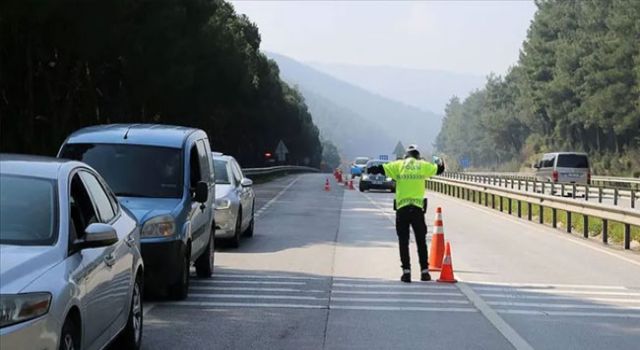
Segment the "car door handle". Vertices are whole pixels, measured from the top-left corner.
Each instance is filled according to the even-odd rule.
[[[110,254],[106,256],[105,255],[104,260],[105,264],[109,267],[111,267],[115,264],[116,260],[116,258],[112,255],[114,254]]]
[[[126,246],[133,247],[135,245],[136,241],[134,236],[128,236],[125,241],[125,243],[128,245]]]

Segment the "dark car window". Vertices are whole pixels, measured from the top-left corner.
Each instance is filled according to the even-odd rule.
[[[361,159],[356,159],[354,163],[357,165],[366,165],[368,161],[368,159],[363,158]]]
[[[112,144],[66,144],[61,152],[61,157],[83,161],[96,169],[109,185],[117,196],[133,197],[178,198],[182,196],[182,185],[183,171],[182,154],[180,149],[164,147]]]
[[[542,163],[542,167],[545,168],[550,168],[554,166],[555,157],[551,157],[549,158],[543,159]]]
[[[386,161],[368,161],[366,164],[365,172],[368,173],[368,169],[369,167],[381,165],[387,163]]]
[[[0,175],[0,244],[27,245],[50,245],[55,243],[57,239],[57,198],[55,182],[53,180],[9,175]]]
[[[78,174],[73,176],[71,183],[69,203],[70,207],[70,234],[69,238],[71,242],[84,236],[86,228],[90,225],[99,221],[94,204],[83,182]]]
[[[589,168],[589,164],[588,159],[586,155],[572,154],[560,154],[558,157],[557,167],[570,168]]]
[[[227,162],[223,160],[217,159],[214,160],[215,183],[218,184],[230,184],[228,171],[227,170]]]
[[[83,171],[79,173],[83,181],[93,200],[93,201],[103,223],[107,223],[111,221],[115,215],[115,213],[110,202],[109,197],[98,180],[95,176],[89,173]]]

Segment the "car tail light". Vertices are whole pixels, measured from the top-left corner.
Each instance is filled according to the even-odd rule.
[[[559,175],[557,170],[554,170],[552,173],[552,178],[553,182],[558,182],[559,178]]]

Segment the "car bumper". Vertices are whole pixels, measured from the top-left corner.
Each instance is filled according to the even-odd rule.
[[[370,181],[361,181],[361,186],[368,189],[373,189],[390,190],[394,190],[396,186],[395,182],[391,182],[385,181],[381,183],[374,183]]]
[[[235,228],[236,218],[231,209],[224,209],[220,210],[215,210],[215,222],[216,226],[215,233],[215,238],[232,238],[235,234]]]
[[[182,264],[186,251],[185,244],[180,240],[171,240],[173,241],[147,243],[143,242],[141,243],[142,256],[145,267],[145,289],[152,290],[156,288],[163,288],[178,281],[181,272]]]
[[[46,349],[57,350],[60,333],[62,326],[49,314],[39,318],[0,329],[0,349]]]

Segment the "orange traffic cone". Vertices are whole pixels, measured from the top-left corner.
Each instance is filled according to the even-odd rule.
[[[450,243],[447,240],[446,244],[445,255],[442,264],[442,270],[439,278],[436,282],[451,283],[456,283],[457,281],[454,276],[453,268],[452,264]]]
[[[349,190],[355,190],[354,186],[353,185],[353,180],[349,180],[348,182],[348,186]]]
[[[330,186],[329,179],[327,178],[325,183],[324,190],[328,192],[329,190],[330,192]]]
[[[436,210],[436,214],[434,222],[434,232],[432,238],[430,250],[429,269],[431,271],[439,271],[441,270],[444,253],[445,246],[444,241],[444,235],[442,215],[442,208],[437,206]]]

